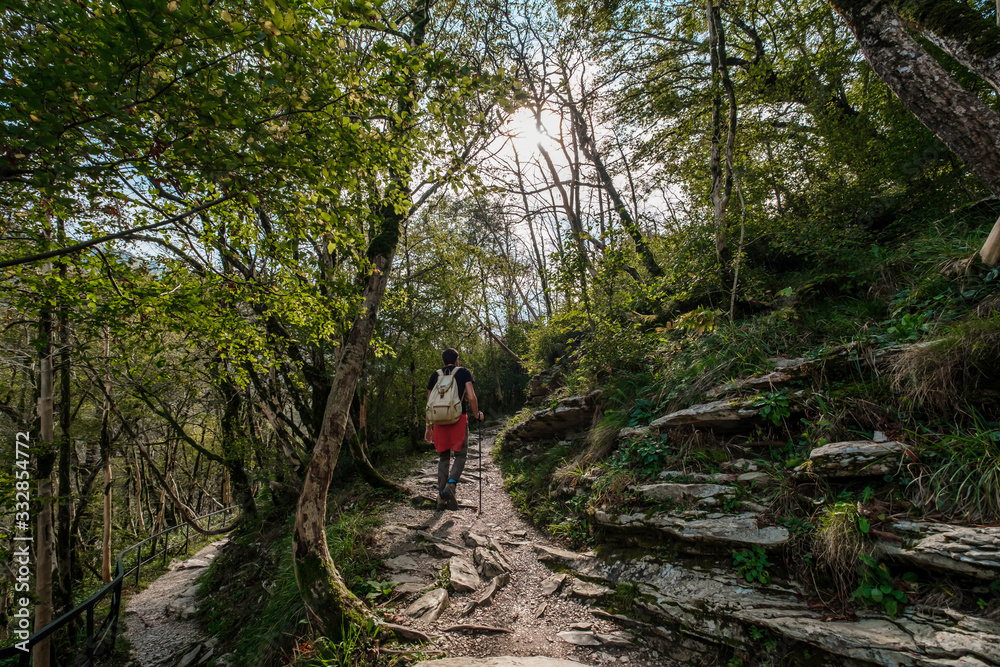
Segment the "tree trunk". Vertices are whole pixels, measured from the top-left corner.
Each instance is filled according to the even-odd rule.
[[[346,421],[346,437],[351,455],[363,478],[367,483],[376,488],[382,488],[391,490],[405,496],[413,495],[409,488],[387,479],[376,470],[367,456],[366,449],[360,435],[350,418]]]
[[[909,22],[926,37],[987,82],[1000,93],[1000,30],[967,3],[959,0],[892,0],[892,4],[902,18]]]
[[[830,0],[830,4],[841,14],[858,41],[863,53],[873,69],[897,96],[907,109],[951,149],[994,195],[1000,196],[1000,116],[976,96],[966,90],[910,36],[893,7],[883,0]],[[980,251],[986,264],[992,266],[1000,259],[1000,219]]]
[[[882,0],[830,0],[831,5],[841,14],[859,42],[863,53],[873,69],[897,96],[907,109],[951,149],[994,195],[1000,196],[1000,116],[976,96],[968,92],[910,36],[893,8]]]
[[[257,509],[249,478],[243,462],[248,459],[247,445],[244,430],[240,422],[240,414],[243,403],[241,393],[224,370],[219,373],[218,381],[224,402],[221,424],[222,434],[222,449],[225,466],[244,515],[252,516],[256,514]]]
[[[408,215],[410,167],[406,164],[394,170],[379,212],[380,226],[366,253],[369,266],[363,289],[361,307],[353,322],[335,366],[332,386],[328,394],[311,460],[307,468],[297,507],[293,540],[293,565],[298,588],[307,609],[326,635],[337,641],[347,628],[359,627],[367,616],[364,606],[349,590],[331,558],[325,532],[327,495],[336,463],[343,443],[349,411],[366,352],[369,347],[379,309],[385,294],[393,257],[399,242],[403,220]],[[421,0],[412,10],[413,29],[410,35],[410,47],[417,50],[423,45],[430,18],[431,0]],[[400,92],[397,102],[399,118],[410,118],[416,103],[416,82],[412,77],[406,90]],[[405,130],[392,124],[391,128],[403,143]]]
[[[544,300],[547,318],[552,318],[553,310],[545,263],[537,241],[532,219],[532,215],[523,181],[519,159],[516,149],[514,149],[515,171],[518,181],[518,185],[524,207],[526,220],[528,225],[534,256],[536,262]]]
[[[593,164],[605,191],[611,200],[622,225],[634,242],[636,251],[650,276],[659,277],[663,275],[663,271],[656,261],[649,246],[625,205],[597,149],[596,143],[588,129],[589,125],[583,113],[572,97],[571,92],[567,88],[568,102],[567,106],[571,113],[574,127],[584,156]],[[568,78],[564,69],[564,78]]]
[[[102,405],[100,441],[100,450],[103,467],[103,518],[101,571],[103,580],[106,584],[111,581],[111,542],[112,520],[112,483],[110,421],[110,405],[107,396],[110,392],[110,334],[109,329],[105,327],[104,332],[104,356],[107,370],[103,379],[105,386],[105,397]]]
[[[348,412],[363,360],[373,332],[378,309],[384,295],[392,257],[391,252],[386,256],[377,257],[374,269],[368,278],[361,313],[354,321],[335,371],[334,382],[327,400],[322,426],[313,451],[313,456],[307,468],[297,507],[293,547],[294,569],[299,590],[308,609],[327,635],[338,639],[343,629],[364,624],[363,605],[348,589],[331,558],[325,534],[327,493],[345,434]]]
[[[36,571],[35,592],[38,600],[35,606],[35,632],[39,631],[53,620],[53,545],[54,541],[53,522],[53,489],[51,477],[55,462],[54,450],[53,377],[52,315],[48,304],[43,304],[40,327],[40,363],[39,394],[37,410],[40,424],[40,451],[37,462],[38,498],[40,508],[37,518],[35,541],[36,555]],[[35,646],[32,654],[34,667],[49,667],[51,652],[51,639],[47,638]],[[45,271],[52,269],[50,264]]]
[[[69,312],[65,307],[61,307],[59,314],[60,354],[59,374],[60,386],[59,411],[60,434],[58,470],[57,543],[57,591],[59,613],[61,614],[73,608],[73,540],[72,527],[73,494],[71,486],[71,457],[73,445],[70,430],[71,414],[70,341]],[[59,244],[65,246],[64,224],[60,218],[58,224]],[[66,278],[66,263],[60,263],[59,271],[61,280]],[[75,623],[70,623],[70,635],[74,634]]]
[[[733,187],[733,156],[737,123],[737,111],[734,91],[728,72],[724,30],[717,9],[711,0],[707,0],[706,13],[709,35],[711,72],[712,76],[712,127],[710,161],[709,168],[712,182],[711,193],[715,231],[717,258],[722,272],[723,284],[727,283],[731,274],[730,269],[731,254],[727,236],[726,214]],[[722,115],[723,93],[727,95],[728,109],[728,122],[726,126],[726,143],[724,160],[721,147],[723,127]]]

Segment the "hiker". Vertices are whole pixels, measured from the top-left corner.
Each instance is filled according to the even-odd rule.
[[[446,425],[438,423],[434,424],[428,419],[424,436],[427,442],[432,443],[439,454],[438,475],[438,490],[437,509],[457,510],[456,486],[466,464],[468,435],[467,422],[469,413],[478,421],[483,421],[483,414],[478,407],[478,401],[474,389],[474,380],[470,371],[457,365],[459,356],[457,350],[450,348],[441,353],[445,367],[432,373],[428,385],[428,403],[442,373],[446,376],[454,375],[454,382],[461,400],[461,415],[455,423]],[[455,451],[454,462],[451,461],[451,451]]]

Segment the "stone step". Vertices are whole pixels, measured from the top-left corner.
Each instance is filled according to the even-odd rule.
[[[893,475],[903,469],[909,460],[910,449],[908,445],[894,441],[879,442],[864,440],[830,443],[812,450],[807,461],[795,468],[795,473],[801,478],[816,476],[827,478],[848,478]]]
[[[936,523],[902,521],[891,524],[892,532],[905,538],[902,543],[885,540],[880,544],[887,555],[915,566],[934,571],[942,571],[964,575],[988,581],[1000,581],[1000,527],[970,526],[960,526]]]
[[[696,554],[715,554],[741,548],[759,546],[769,549],[780,547],[788,542],[790,534],[786,527],[763,524],[758,514],[751,512],[736,514],[713,512],[698,509],[682,511],[677,513],[665,512],[649,514],[642,512],[631,514],[600,510],[593,512],[594,522],[633,543],[663,546],[666,537],[672,547],[685,553]]]
[[[650,422],[650,430],[661,431],[676,427],[691,426],[696,428],[732,432],[751,430],[761,424],[760,409],[754,406],[755,401],[746,400],[742,401],[721,400],[697,405],[665,415]]]
[[[539,558],[611,587],[624,583],[638,586],[637,605],[658,620],[658,630],[680,649],[693,651],[697,664],[713,664],[708,656],[713,648],[722,655],[731,655],[731,646],[759,644],[761,631],[766,631],[781,645],[783,654],[806,648],[813,656],[811,664],[832,665],[885,665],[927,667],[1000,665],[1000,623],[944,609],[911,610],[895,620],[873,612],[860,611],[856,620],[831,620],[823,610],[812,610],[804,596],[788,591],[748,587],[746,581],[718,570],[701,572],[658,561],[648,556],[638,560],[590,555],[550,549]],[[705,648],[700,652],[690,644],[699,642]]]

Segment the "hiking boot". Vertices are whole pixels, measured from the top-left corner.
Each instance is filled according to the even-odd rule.
[[[440,495],[443,500],[445,501],[447,509],[453,511],[458,510],[457,500],[455,494],[456,483],[450,481]]]
[[[444,511],[448,505],[442,495],[439,495],[436,503],[435,510],[438,511]]]

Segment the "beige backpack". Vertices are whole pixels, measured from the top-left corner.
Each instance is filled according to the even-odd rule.
[[[450,425],[458,422],[462,414],[462,398],[455,378],[460,367],[456,366],[450,374],[445,373],[447,368],[438,371],[437,381],[428,398],[426,408],[426,422],[437,425]]]

